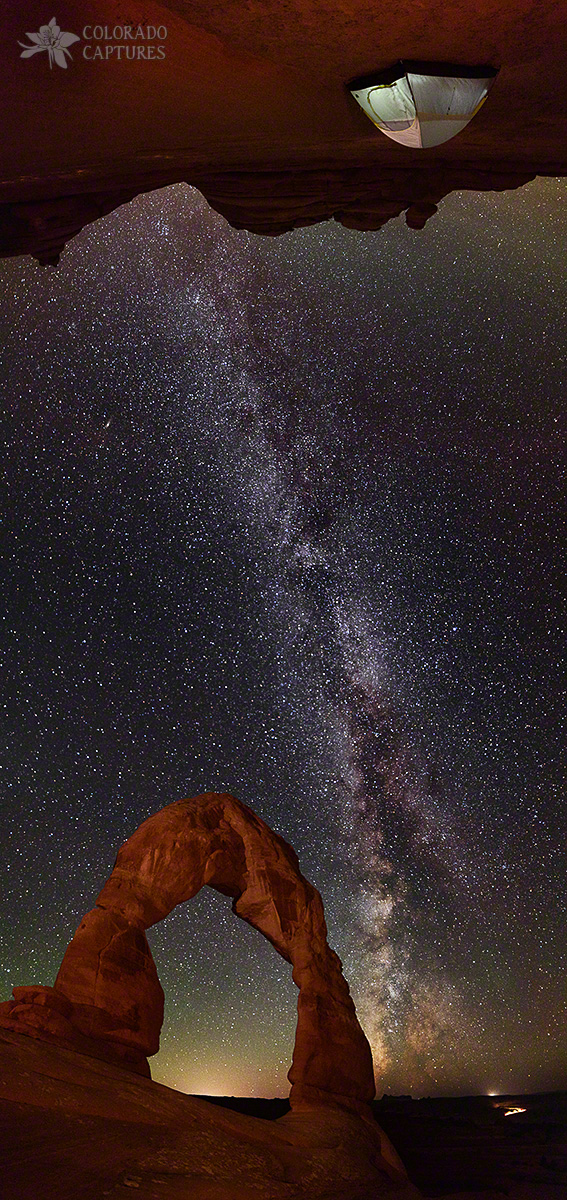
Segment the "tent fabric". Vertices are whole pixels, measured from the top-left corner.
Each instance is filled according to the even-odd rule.
[[[483,104],[497,73],[494,68],[486,67],[475,68],[451,66],[447,64],[431,64],[431,70],[421,63],[400,63],[398,70],[392,69],[353,81],[349,86],[354,97],[372,121],[385,135],[402,144],[414,148],[426,148],[438,145],[452,138],[464,128]]]

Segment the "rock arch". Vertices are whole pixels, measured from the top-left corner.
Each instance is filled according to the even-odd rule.
[[[14,1000],[0,1006],[0,1025],[60,1043],[149,1075],[147,1057],[157,1053],[163,1016],[163,993],[144,931],[191,898],[206,884],[233,899],[233,912],[261,932],[293,967],[293,979],[299,989],[297,1030],[290,1077],[292,1109],[332,1105],[364,1111],[375,1092],[370,1046],[358,1022],[338,955],[329,947],[321,897],[301,873],[295,851],[246,806],[229,794],[210,793],[173,803],[147,819],[119,850],[115,865],[93,908],[83,919],[64,956],[54,987],[14,988]]]

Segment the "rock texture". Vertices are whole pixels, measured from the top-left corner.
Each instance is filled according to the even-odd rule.
[[[283,1102],[248,1101],[246,1115],[180,1093],[103,1062],[30,1038],[0,1030],[0,1151],[2,1200],[98,1200],[135,1194],[142,1200],[418,1200],[418,1194],[407,1178],[384,1131],[339,1108],[292,1114],[275,1119],[258,1119],[283,1110]],[[489,1097],[419,1100],[385,1098],[373,1105],[376,1116],[403,1157],[424,1196],[455,1200],[563,1200],[567,1187],[567,1094],[508,1097],[528,1109],[518,1117],[505,1117]]]
[[[142,173],[126,188],[63,196],[40,201],[0,204],[0,257],[32,254],[43,265],[56,265],[64,246],[86,226],[143,192],[154,190],[171,183],[188,182],[199,188],[212,208],[221,214],[235,228],[270,236],[333,219],[350,229],[377,230],[404,212],[407,226],[419,231],[437,211],[439,202],[453,190],[499,191],[518,188],[536,177],[534,172],[508,171],[383,169],[378,173],[375,168],[362,167],[346,170],[279,172],[232,172],[203,174],[194,170]]]
[[[100,1200],[105,1196],[116,1198],[134,1194],[142,1200],[420,1200],[389,1140],[374,1121],[364,1121],[350,1111],[327,1108],[290,1114],[274,1121],[238,1114],[183,1094],[109,1064],[45,1042],[0,1030],[0,1148],[2,1200]]]
[[[120,849],[112,874],[98,897],[95,908],[86,915],[67,949],[53,989],[38,986],[14,988],[14,999],[0,1005],[0,1027],[43,1038],[149,1075],[147,1057],[157,1053],[163,1016],[163,994],[144,931],[169,914],[176,905],[191,899],[206,884],[233,898],[233,911],[264,935],[293,967],[293,978],[299,989],[297,1033],[290,1077],[292,1110],[339,1106],[366,1115],[375,1091],[370,1048],[359,1024],[338,957],[328,945],[322,902],[319,894],[301,874],[294,850],[241,802],[228,794],[208,794],[171,804],[144,822]]]
[[[567,175],[567,91],[564,46],[564,5],[560,1],[500,0],[479,6],[477,1],[401,0],[395,7],[370,5],[364,0],[260,0],[244,5],[238,0],[129,0],[127,21],[166,27],[165,59],[127,63],[113,52],[104,62],[87,60],[83,21],[96,20],[104,30],[123,25],[127,15],[118,0],[98,0],[95,12],[68,10],[67,25],[80,36],[67,69],[49,68],[45,54],[22,61],[18,42],[47,18],[39,0],[29,0],[24,23],[21,6],[7,6],[0,49],[0,103],[8,115],[0,148],[0,254],[34,253],[42,262],[54,262],[65,243],[85,225],[139,193],[182,180],[194,184],[233,225],[268,235],[333,217],[353,229],[375,229],[404,210],[410,227],[420,229],[443,197],[453,189],[499,189],[520,186],[536,175]],[[411,151],[382,136],[363,114],[345,86],[351,78],[394,63],[399,57],[494,65],[501,70],[485,106],[458,137],[430,151]]]

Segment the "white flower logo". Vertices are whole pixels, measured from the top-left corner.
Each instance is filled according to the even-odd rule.
[[[49,58],[49,64],[51,69],[54,60],[60,67],[67,69],[66,55],[72,58],[68,47],[79,40],[79,36],[69,32],[62,32],[53,17],[48,25],[41,26],[39,33],[27,33],[26,35],[34,45],[28,46],[24,43],[18,42],[19,45],[25,47],[20,57],[28,58],[41,51],[47,50]]]

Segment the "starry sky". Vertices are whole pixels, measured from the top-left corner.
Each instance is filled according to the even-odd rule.
[[[0,262],[3,480],[1,824],[4,869],[0,901],[0,1000],[18,983],[53,983],[64,949],[111,869],[118,847],[145,817],[174,800],[208,790],[231,790],[295,846],[304,873],[323,893],[328,926],[374,1054],[378,1090],[427,1095],[567,1089],[565,899],[564,673],[565,319],[566,182],[548,178],[508,194],[455,193],[419,234],[395,220],[377,234],[348,231],[332,222],[271,239],[233,230],[186,184],[154,191],[82,231],[53,270],[23,258]],[[233,916],[227,898],[205,889],[148,934],[167,998],[161,1050],[151,1064],[154,1079],[195,1093],[285,1095],[295,1030],[296,994],[289,967],[260,935]]]

